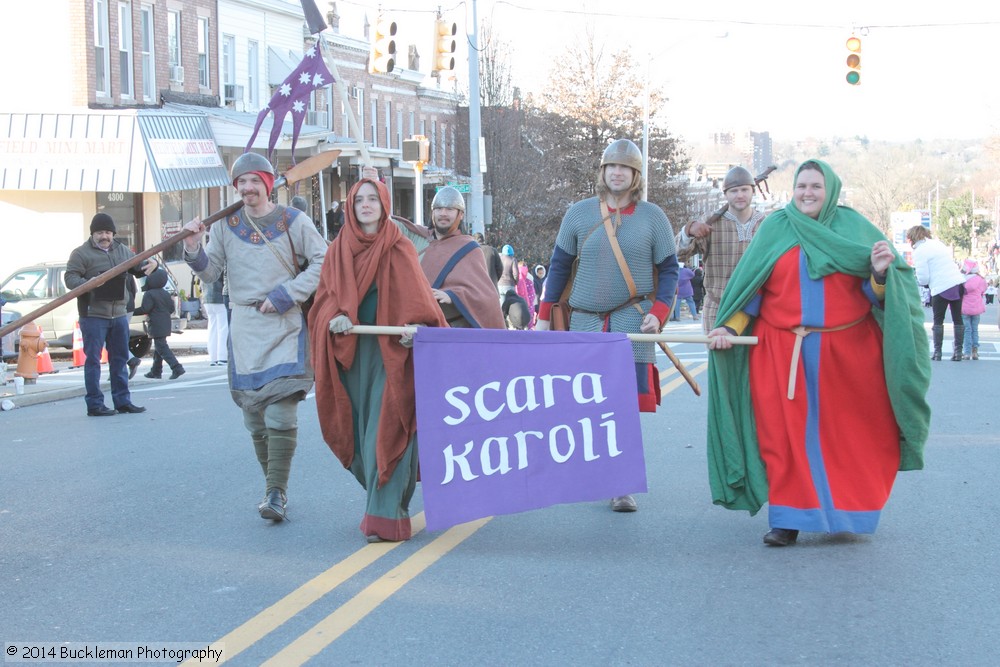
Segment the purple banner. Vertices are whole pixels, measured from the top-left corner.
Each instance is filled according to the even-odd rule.
[[[561,503],[601,500],[647,490],[632,347],[625,334],[422,328],[416,333],[414,353],[419,458],[427,529],[436,530],[491,515],[514,513]]]

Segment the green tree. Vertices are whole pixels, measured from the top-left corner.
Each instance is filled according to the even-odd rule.
[[[984,232],[984,221],[976,219],[973,215],[972,193],[966,193],[957,197],[942,200],[940,210],[934,221],[934,232],[943,243],[952,247],[956,257],[964,257],[973,255],[973,238],[978,234]]]

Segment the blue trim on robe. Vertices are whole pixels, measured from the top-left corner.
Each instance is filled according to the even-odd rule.
[[[802,341],[801,357],[807,401],[807,409],[805,431],[805,446],[814,488],[821,508],[832,511],[833,503],[821,447],[819,378],[822,332],[814,332],[804,337]],[[823,278],[814,280],[809,277],[807,259],[805,253],[799,253],[799,277],[802,320],[806,326],[825,327],[825,292]]]
[[[875,293],[870,280],[862,280],[862,292],[874,306],[884,310],[884,302],[880,300]]]
[[[442,290],[451,297],[452,304],[459,312],[469,324],[471,328],[482,328],[482,325],[475,318],[469,309],[454,293],[449,290]]]
[[[207,254],[203,246],[199,248],[197,257],[193,260],[187,261],[189,268],[196,272],[204,271],[209,265]]]
[[[283,314],[293,307],[295,303],[283,285],[279,285],[269,293],[267,298],[271,301],[271,303],[279,313]]]
[[[436,278],[431,285],[432,289],[440,289],[447,277],[457,264],[473,249],[478,249],[479,245],[476,241],[470,241],[469,243],[461,247],[453,254],[442,268]]]
[[[305,354],[308,343],[308,332],[306,326],[301,326],[297,338],[297,361],[277,365],[255,373],[241,374],[237,372],[238,365],[237,360],[233,358],[234,351],[231,347],[229,351],[230,356],[228,365],[231,371],[231,389],[244,391],[251,390],[257,390],[274,380],[301,375],[305,372]]]
[[[783,506],[770,505],[769,510],[769,526],[776,527],[794,525],[799,530],[810,532],[828,533],[847,532],[858,534],[871,534],[876,532],[880,517],[881,511],[854,511],[794,508]]]

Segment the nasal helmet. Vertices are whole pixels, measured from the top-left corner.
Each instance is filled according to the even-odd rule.
[[[601,164],[602,167],[608,164],[621,164],[629,167],[641,173],[642,169],[642,154],[638,147],[631,141],[626,139],[620,139],[611,143],[605,150],[602,155]]]
[[[466,210],[464,198],[460,192],[455,188],[450,186],[446,186],[437,192],[432,202],[432,209],[443,208],[450,208],[459,210],[464,212]]]

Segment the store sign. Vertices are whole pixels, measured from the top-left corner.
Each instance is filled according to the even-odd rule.
[[[150,139],[148,142],[150,151],[158,168],[163,169],[210,168],[221,166],[222,162],[215,143],[209,140],[161,139]]]

